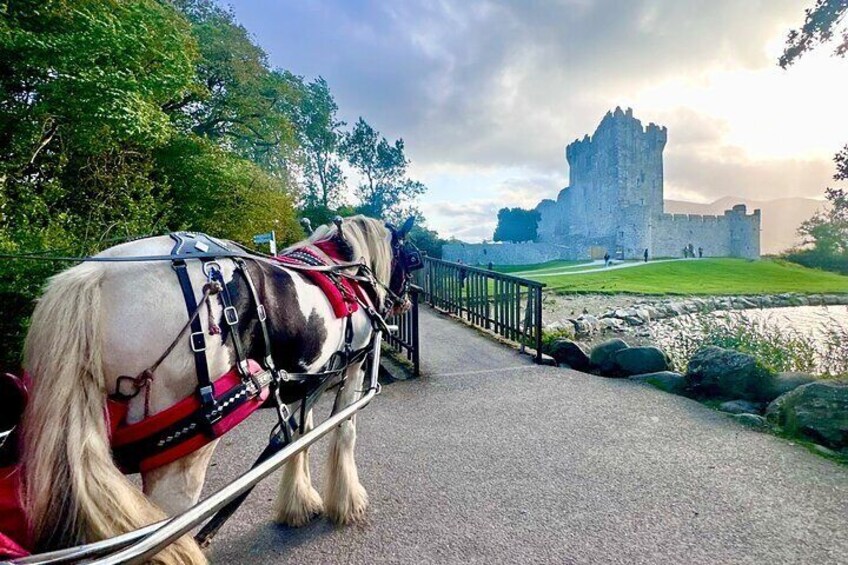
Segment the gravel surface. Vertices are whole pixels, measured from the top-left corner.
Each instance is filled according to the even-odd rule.
[[[272,524],[270,507],[277,486],[273,478],[260,485],[214,541],[210,555],[213,563],[758,563],[846,563],[848,548],[848,469],[781,439],[749,430],[724,415],[694,402],[627,381],[599,378],[560,368],[534,366],[527,357],[427,310],[421,312],[424,378],[390,384],[358,418],[357,457],[361,478],[372,500],[365,523],[350,527],[336,527],[321,518],[298,530]],[[216,454],[205,492],[211,492],[242,471],[260,450],[275,416],[266,409],[224,438]],[[321,491],[326,440],[311,452],[313,479]]]

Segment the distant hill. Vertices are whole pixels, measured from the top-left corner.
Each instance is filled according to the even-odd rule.
[[[736,204],[746,204],[749,213],[758,208],[762,210],[762,229],[761,250],[762,254],[776,254],[784,251],[797,243],[797,229],[803,221],[809,218],[824,205],[824,201],[799,197],[792,197],[761,201],[736,198],[728,196],[708,204],[674,200],[664,200],[664,208],[667,213],[720,215]]]

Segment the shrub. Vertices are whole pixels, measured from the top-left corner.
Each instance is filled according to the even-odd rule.
[[[813,337],[778,324],[771,320],[752,320],[739,313],[723,313],[719,314],[700,314],[678,318],[669,325],[658,325],[651,328],[653,338],[672,358],[676,366],[686,368],[691,358],[700,348],[711,345],[751,354],[770,370],[810,372],[819,367],[824,352]]]

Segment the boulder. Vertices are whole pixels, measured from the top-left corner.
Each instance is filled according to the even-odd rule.
[[[803,385],[775,399],[768,407],[766,414],[768,421],[782,428],[784,432],[800,436],[834,449],[842,449],[848,447],[848,383],[844,383],[819,381]]]
[[[617,351],[625,349],[629,347],[627,343],[623,340],[618,338],[614,338],[596,345],[592,350],[590,356],[590,363],[594,371],[604,375],[609,375],[614,371],[615,367],[612,361],[612,357]]]
[[[612,354],[612,361],[615,372],[623,376],[627,376],[665,371],[671,369],[669,361],[665,353],[656,347],[650,346],[644,347],[635,347],[618,350]]]
[[[816,378],[809,374],[797,372],[778,372],[774,378],[770,394],[770,401],[800,386],[816,381]]]
[[[687,386],[694,394],[701,396],[758,401],[768,401],[772,399],[773,373],[766,368],[751,355],[713,346],[709,346],[701,349],[690,359],[686,376]]]
[[[573,341],[565,339],[557,339],[550,346],[549,354],[556,360],[558,364],[564,364],[578,371],[588,371],[590,367],[590,362],[588,354],[581,345]]]
[[[744,414],[742,413],[756,414],[760,413],[765,405],[760,403],[756,403],[744,400],[735,400],[722,403],[719,407],[719,410],[733,414]]]
[[[600,324],[600,329],[605,332],[608,331],[616,333],[622,333],[626,331],[627,325],[623,320],[616,318],[603,318],[599,320]]]
[[[766,429],[768,426],[767,420],[762,416],[756,414],[746,413],[741,413],[733,416],[733,417],[737,422],[755,429],[762,430]]]
[[[666,392],[674,394],[682,394],[685,390],[686,384],[684,376],[682,374],[670,371],[662,371],[653,373],[634,375],[628,377],[629,380],[642,383],[646,383]]]

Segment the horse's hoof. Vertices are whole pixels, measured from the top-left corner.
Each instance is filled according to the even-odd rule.
[[[358,484],[355,488],[351,488],[347,496],[343,496],[333,502],[333,504],[328,503],[326,513],[329,519],[339,525],[346,525],[362,521],[365,517],[365,513],[368,505],[368,497],[364,487]]]
[[[303,496],[294,498],[284,502],[282,505],[278,499],[275,506],[276,522],[291,527],[300,527],[306,525],[316,516],[322,513],[324,509],[322,499],[316,490],[312,486]]]

